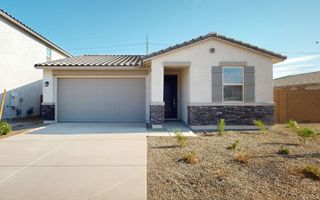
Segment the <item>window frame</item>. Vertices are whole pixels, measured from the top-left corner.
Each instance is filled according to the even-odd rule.
[[[46,59],[47,61],[51,61],[52,59],[52,49],[47,47],[46,50]],[[48,52],[50,55],[51,56],[48,56]]]
[[[244,67],[246,66],[222,66],[222,102],[225,103],[243,103],[244,101]],[[242,90],[242,100],[240,101],[225,101],[224,94],[224,87],[226,86],[241,86]],[[224,80],[224,69],[227,69],[225,68],[237,69],[241,69],[242,75],[242,79],[241,83],[225,83]]]

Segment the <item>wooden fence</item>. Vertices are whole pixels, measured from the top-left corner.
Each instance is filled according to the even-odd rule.
[[[285,123],[289,120],[295,120],[298,122],[313,123],[320,122],[320,90],[298,90],[278,89],[274,89],[274,101],[276,105],[275,110],[275,117],[276,123]]]

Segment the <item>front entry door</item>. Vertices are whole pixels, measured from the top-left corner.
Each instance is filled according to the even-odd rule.
[[[177,75],[165,75],[164,78],[164,93],[165,111],[165,118],[168,119],[177,119],[177,79]]]

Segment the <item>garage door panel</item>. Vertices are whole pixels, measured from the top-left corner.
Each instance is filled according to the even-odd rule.
[[[58,84],[58,120],[63,121],[96,122],[145,122],[145,80],[142,78],[111,78],[109,79],[59,79]]]

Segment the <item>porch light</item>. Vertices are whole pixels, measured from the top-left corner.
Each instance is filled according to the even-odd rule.
[[[49,82],[47,81],[44,83],[45,87],[48,87],[49,86]]]

